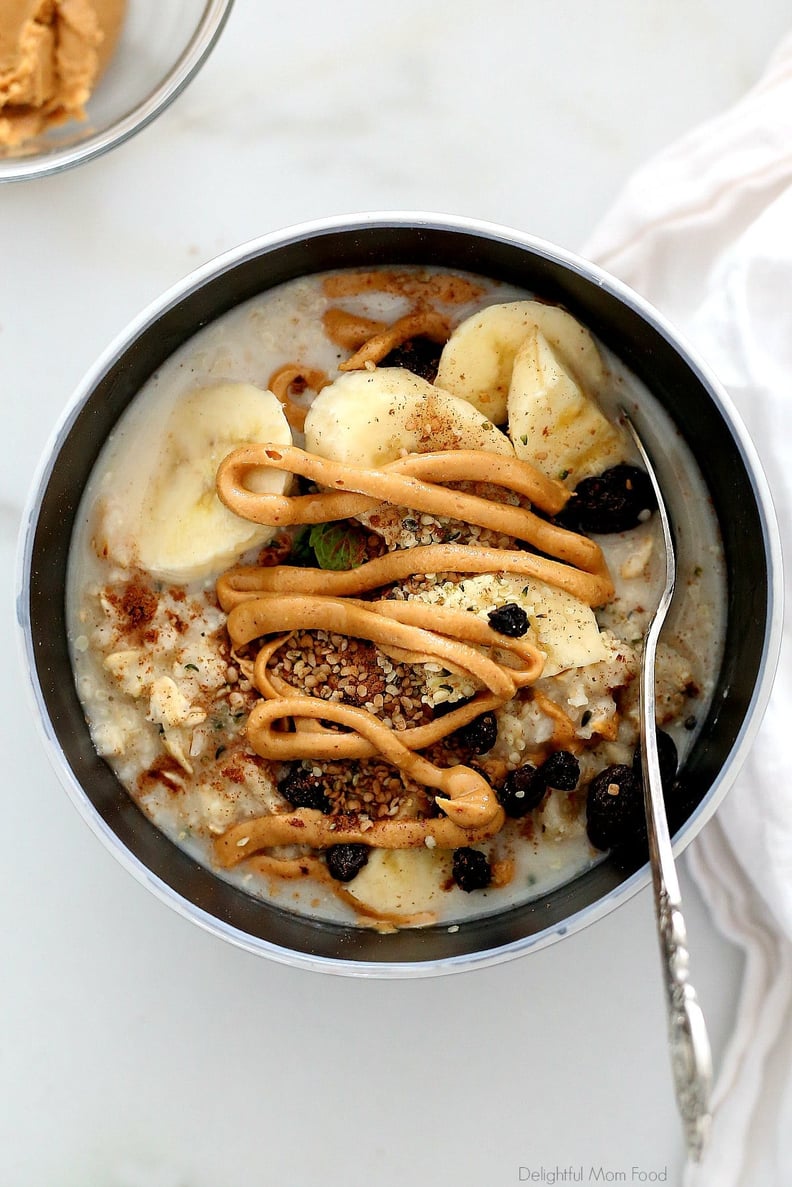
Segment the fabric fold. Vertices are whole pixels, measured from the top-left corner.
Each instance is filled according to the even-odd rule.
[[[759,453],[779,518],[783,548],[792,554],[792,259],[792,36],[784,39],[762,79],[734,108],[690,133],[646,165],[633,178],[582,251],[631,286],[668,317],[716,373],[743,418]],[[687,1187],[788,1187],[792,1174],[792,785],[784,742],[792,704],[792,649],[787,628],[783,639],[781,664],[762,728],[734,788],[688,851],[690,866],[718,927],[744,952],[745,966],[735,1030],[717,1075],[713,1136],[701,1166],[687,1168]],[[792,621],[792,595],[786,591],[786,622]]]

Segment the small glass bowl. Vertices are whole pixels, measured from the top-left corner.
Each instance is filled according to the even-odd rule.
[[[130,0],[119,42],[86,107],[85,121],[70,120],[12,148],[0,148],[0,182],[23,180],[54,174],[97,157],[133,136],[161,113],[189,83],[209,55],[229,15],[234,0]]]

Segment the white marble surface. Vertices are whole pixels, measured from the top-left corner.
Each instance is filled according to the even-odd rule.
[[[746,7],[737,0],[497,0],[430,6],[410,0],[389,7],[348,0],[328,4],[238,0],[226,32],[205,71],[154,126],[103,160],[61,177],[0,189],[0,390],[9,446],[0,474],[0,544],[4,572],[0,717],[5,758],[1,984],[0,1181],[5,1187],[256,1187],[272,1184],[498,1186],[570,1166],[624,1173],[661,1171],[678,1183],[682,1146],[672,1097],[650,896],[645,892],[605,920],[552,948],[506,965],[453,978],[408,982],[350,981],[294,971],[233,950],[179,918],[132,880],[83,825],[50,771],[28,714],[14,653],[11,573],[19,518],[33,470],[56,417],[94,357],[144,303],[197,264],[246,238],[304,218],[367,209],[434,209],[510,223],[576,249],[635,165],[690,126],[734,101],[757,76],[789,20],[784,0]],[[719,1058],[734,1019],[740,956],[718,936],[682,868],[697,982]]]

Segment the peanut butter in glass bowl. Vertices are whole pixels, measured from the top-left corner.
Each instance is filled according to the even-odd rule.
[[[163,111],[188,83],[209,55],[229,13],[233,0],[209,0],[197,10],[176,0],[7,0],[0,18],[0,181],[24,180],[56,173],[100,155],[131,137]]]

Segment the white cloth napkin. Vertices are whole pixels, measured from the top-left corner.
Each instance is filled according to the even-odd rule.
[[[583,252],[639,291],[674,322],[722,380],[746,423],[764,465],[777,510],[786,555],[792,558],[792,35],[781,44],[761,82],[727,113],[695,130],[639,170]],[[716,1081],[712,1138],[702,1165],[687,1168],[687,1187],[788,1187],[792,1181],[792,757],[788,743],[792,706],[792,597],[787,583],[785,632],[780,667],[766,719],[739,780],[716,815],[688,850],[691,867],[719,928],[745,951],[745,969],[735,1029]]]

